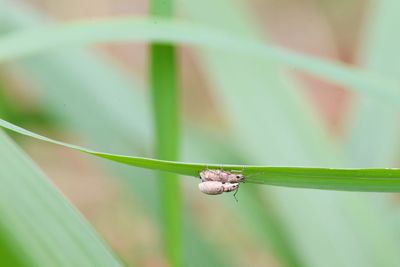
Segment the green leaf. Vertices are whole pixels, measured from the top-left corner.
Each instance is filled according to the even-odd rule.
[[[168,44],[151,43],[150,48],[150,56],[149,81],[153,102],[155,133],[155,143],[156,157],[162,159],[175,160],[179,158],[180,131],[178,95],[177,74],[178,67],[177,63],[175,47]],[[162,173],[159,181],[160,205],[164,250],[170,266],[182,266],[181,258],[182,250],[182,236],[181,231],[182,223],[182,206],[180,186],[177,175],[170,173]],[[150,15],[169,18],[174,16],[174,1],[170,0],[150,0]]]
[[[15,132],[44,141],[73,149],[102,158],[132,166],[191,176],[198,177],[200,171],[209,168],[240,172],[246,176],[246,182],[260,184],[294,187],[336,190],[357,191],[388,192],[400,192],[400,169],[344,169],[322,168],[288,167],[255,166],[243,165],[231,165],[188,163],[183,163],[179,162],[112,154],[95,151],[82,147],[54,140],[29,131],[0,119],[0,126]]]
[[[47,52],[52,49],[59,49],[67,46],[95,44],[101,42],[144,41],[195,45],[205,48],[215,48],[225,51],[230,51],[245,54],[270,61],[274,61],[315,75],[347,87],[361,93],[379,98],[387,103],[400,104],[399,82],[337,62],[331,62],[313,57],[304,55],[270,45],[266,45],[256,40],[240,38],[226,32],[208,28],[186,22],[171,21],[157,18],[156,19],[120,18],[119,19],[97,20],[74,22],[62,25],[45,27],[11,34],[0,39],[0,62],[40,52]]]
[[[43,175],[27,156],[4,134],[0,131],[0,156],[2,164],[0,164],[0,211],[1,215],[0,220],[0,235],[8,238],[8,247],[14,247],[13,251],[20,259],[20,266],[118,266],[122,266],[109,249],[98,237],[88,224]]]

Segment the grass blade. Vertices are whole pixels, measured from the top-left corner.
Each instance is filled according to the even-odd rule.
[[[153,101],[153,107],[155,123],[155,139],[156,157],[161,159],[172,160],[178,159],[179,149],[179,113],[178,93],[176,76],[177,62],[176,64],[175,48],[171,45],[154,43],[150,45],[150,65],[149,78]],[[164,248],[168,261],[171,266],[181,266],[181,252],[182,248],[181,231],[182,212],[181,195],[179,181],[177,175],[172,173],[162,173],[159,182],[159,190],[161,198],[160,209],[161,213]],[[150,0],[150,15],[157,17],[173,17],[174,7],[172,0]]]
[[[197,177],[200,171],[209,168],[221,168],[225,170],[242,172],[247,177],[246,181],[250,183],[275,185],[293,187],[323,189],[335,190],[377,192],[400,192],[400,169],[344,169],[322,168],[288,167],[255,166],[243,165],[196,164],[128,156],[112,154],[100,152],[54,140],[37,134],[0,119],[0,126],[15,132],[44,141],[66,147],[102,158],[128,165],[144,168]]]
[[[11,34],[0,39],[0,61],[5,61],[33,54],[67,46],[79,46],[104,42],[139,41],[148,41],[162,43],[173,43],[186,44],[235,52],[280,63],[315,75],[357,91],[357,92],[376,97],[392,105],[400,104],[399,80],[391,79],[347,65],[336,62],[331,62],[313,57],[304,55],[270,45],[266,45],[256,40],[240,38],[225,32],[184,22],[175,22],[167,20],[154,19],[122,18],[118,19],[76,22],[57,26],[52,26]]]

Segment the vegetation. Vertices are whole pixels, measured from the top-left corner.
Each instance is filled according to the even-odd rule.
[[[6,74],[31,81],[35,86],[27,87],[42,98],[40,114],[32,119],[36,126],[52,127],[65,134],[71,132],[96,150],[54,140],[27,130],[26,121],[15,116],[7,116],[17,109],[5,99],[7,94],[0,94],[1,102],[5,104],[0,126],[17,133],[102,158],[97,164],[103,164],[116,176],[115,183],[126,188],[131,202],[140,207],[153,232],[161,236],[162,264],[173,266],[236,266],[280,263],[285,266],[400,266],[397,206],[393,195],[370,192],[400,192],[400,172],[397,155],[399,130],[397,105],[400,101],[400,84],[396,78],[398,69],[396,28],[398,3],[393,0],[380,0],[370,10],[363,26],[359,67],[303,54],[261,41],[255,25],[247,19],[246,8],[236,1],[198,1],[184,0],[176,2],[152,0],[150,7],[152,18],[125,17],[52,24],[37,11],[17,5],[14,1],[1,0],[0,61]],[[113,251],[16,144],[1,132],[0,137],[0,189],[0,261],[8,266],[116,266],[145,264],[139,257],[129,262],[110,242]],[[294,75],[285,69],[295,69],[343,86],[356,94],[344,127],[342,140],[332,134],[313,110]],[[207,105],[223,121],[222,125],[193,126],[195,119],[182,111],[178,61],[175,48],[182,45],[195,49],[196,59],[211,88],[209,92],[217,108]],[[138,75],[123,72],[109,60],[82,47],[88,44],[142,42],[151,43],[149,51],[149,95],[141,88]],[[244,173],[247,182],[240,186],[239,203],[234,202],[230,194],[216,197],[201,196],[197,189],[198,173],[209,167]],[[179,20],[173,19],[174,8],[179,6],[185,17]],[[197,179],[180,179],[177,175],[193,176]],[[357,191],[370,193],[344,192],[338,191]]]

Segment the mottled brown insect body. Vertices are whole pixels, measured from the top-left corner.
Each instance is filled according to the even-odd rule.
[[[222,194],[224,192],[231,192],[237,190],[239,186],[239,183],[224,183],[216,181],[204,181],[206,182],[201,182],[199,185],[199,190],[205,194],[214,195]]]
[[[208,181],[218,181],[224,183],[237,183],[242,182],[245,178],[243,174],[230,172],[229,171],[219,170],[205,170],[201,172],[200,173],[200,177],[203,182]]]

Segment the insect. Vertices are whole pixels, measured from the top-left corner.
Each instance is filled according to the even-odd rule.
[[[224,183],[217,181],[207,181],[199,183],[199,190],[204,193],[210,195],[216,195],[221,194],[225,192],[231,192],[237,190],[239,187],[239,183]]]
[[[221,170],[208,170],[208,169],[200,172],[200,177],[203,182],[208,181],[218,181],[224,183],[237,183],[242,182],[245,178],[243,174],[239,173],[235,173],[227,171]]]
[[[229,171],[220,170],[216,169],[212,170],[207,169],[200,172],[200,176],[201,182],[199,185],[199,190],[205,194],[214,195],[223,194],[221,193],[235,191],[234,196],[237,201],[236,194],[239,187],[240,182],[244,182],[245,177],[242,173],[234,173],[234,171],[229,172]]]

